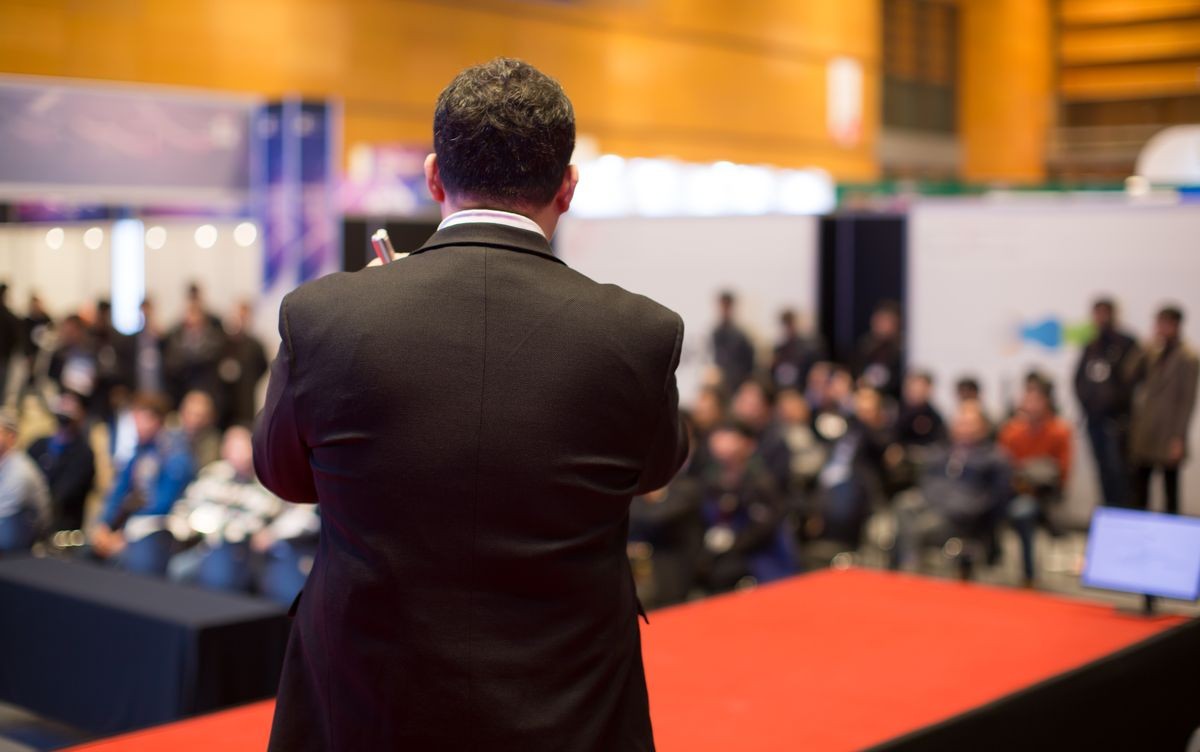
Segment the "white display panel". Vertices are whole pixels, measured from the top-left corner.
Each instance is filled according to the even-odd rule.
[[[680,313],[685,323],[685,341],[678,374],[681,402],[689,405],[700,387],[705,368],[712,363],[708,337],[717,320],[716,299],[721,290],[733,290],[739,297],[738,319],[759,348],[761,361],[767,357],[779,330],[777,321],[781,309],[794,308],[806,329],[814,328],[817,299],[817,218],[804,216],[731,217],[727,218],[636,218],[580,219],[567,216],[555,236],[556,253],[573,268],[598,281],[616,284],[630,291],[643,294]]]
[[[1100,498],[1095,470],[1073,391],[1073,374],[1081,349],[1072,336],[1089,319],[1092,301],[1102,295],[1111,295],[1119,304],[1125,328],[1140,338],[1149,337],[1155,312],[1165,301],[1181,305],[1187,314],[1183,338],[1194,346],[1200,341],[1200,206],[1138,206],[1119,201],[1062,201],[1003,204],[983,202],[924,202],[913,208],[909,221],[909,322],[910,365],[931,369],[936,374],[938,403],[948,411],[953,405],[953,382],[964,373],[979,377],[992,415],[999,418],[1017,395],[1022,376],[1034,366],[1054,376],[1063,413],[1075,428],[1075,462],[1068,493],[1068,516],[1081,523]],[[1200,515],[1200,461],[1192,459],[1183,473],[1183,511]],[[1192,421],[1190,440],[1193,454],[1200,450],[1200,418]],[[1156,479],[1151,503],[1161,505],[1161,492]],[[1052,345],[1054,330],[1064,332],[1066,341]]]

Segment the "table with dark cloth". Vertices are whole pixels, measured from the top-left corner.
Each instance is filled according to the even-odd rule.
[[[0,560],[0,699],[99,735],[143,727],[271,696],[276,689],[289,627],[286,612],[270,602],[187,587],[87,564],[51,559],[23,558]]]

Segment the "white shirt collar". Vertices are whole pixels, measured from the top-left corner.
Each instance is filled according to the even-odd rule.
[[[545,238],[545,233],[539,225],[531,219],[522,215],[505,211],[489,209],[469,209],[456,212],[443,219],[438,227],[439,231],[456,225],[468,223],[486,223],[502,225],[533,232]]]

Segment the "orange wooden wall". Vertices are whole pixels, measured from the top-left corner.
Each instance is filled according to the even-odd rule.
[[[595,136],[601,149],[629,156],[674,156],[689,160],[728,160],[789,166],[821,165],[845,180],[871,179],[878,171],[874,154],[878,118],[878,0],[752,0],[345,0],[1,0],[0,5],[0,72],[158,83],[276,95],[291,93],[340,98],[345,107],[345,144],[366,141],[428,142],[433,99],[460,68],[501,54],[525,58],[561,80],[575,103],[580,133]],[[865,71],[864,134],[860,144],[847,148],[834,144],[825,126],[825,69],[835,54],[859,58]]]

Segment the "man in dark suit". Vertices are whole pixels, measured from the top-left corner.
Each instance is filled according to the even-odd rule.
[[[574,146],[574,110],[559,85],[524,62],[502,58],[462,72],[439,96],[434,116],[434,153],[426,162],[427,184],[445,217],[436,234],[411,256],[384,266],[324,277],[287,295],[279,310],[282,342],[255,437],[255,467],[265,486],[289,501],[320,503],[323,524],[316,561],[296,608],[271,739],[272,750],[561,750],[606,752],[653,749],[634,587],[626,554],[630,498],[665,485],[682,465],[688,445],[678,415],[675,377],[683,331],[679,316],[643,297],[585,278],[553,257],[548,239],[571,202],[578,171],[568,163]]]

